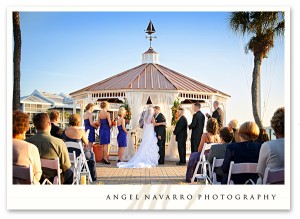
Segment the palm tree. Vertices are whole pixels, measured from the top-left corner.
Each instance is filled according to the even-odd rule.
[[[249,41],[245,47],[245,51],[247,54],[249,50],[253,52],[254,58],[254,66],[252,74],[252,84],[251,88],[252,102],[252,106],[253,114],[255,121],[259,128],[263,128],[263,125],[260,116],[258,112],[258,92],[260,76],[260,71],[262,62],[264,58],[266,58],[269,52],[274,46],[275,37],[280,36],[284,34],[284,12],[232,12],[229,17],[229,23],[231,30],[243,36],[247,34],[251,37]]]
[[[20,73],[21,53],[21,38],[20,21],[19,12],[13,12],[13,26],[14,46],[14,54],[13,59],[14,75],[13,94],[13,110],[19,110],[20,108]]]

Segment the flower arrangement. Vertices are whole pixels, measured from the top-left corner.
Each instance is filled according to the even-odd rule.
[[[117,126],[117,123],[114,119],[112,122],[112,126]]]
[[[125,116],[124,117],[126,124],[129,124],[132,117],[131,108],[130,108],[128,103],[126,99],[124,103],[124,104],[121,106],[125,108],[126,112]]]
[[[176,100],[174,100],[172,108],[171,107],[172,113],[172,118],[171,125],[176,125],[177,122],[179,117],[178,114],[178,112],[177,112],[179,108],[181,105],[178,97]]]

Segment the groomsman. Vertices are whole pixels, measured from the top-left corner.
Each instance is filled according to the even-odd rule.
[[[187,131],[187,126],[188,126],[186,117],[184,115],[184,110],[183,108],[179,108],[178,110],[178,114],[179,118],[176,124],[174,131],[173,132],[175,136],[176,134],[176,140],[178,143],[178,149],[180,161],[175,164],[178,165],[182,165],[186,164],[186,149]]]
[[[214,109],[214,111],[211,117],[207,112],[206,115],[208,119],[212,117],[217,119],[219,126],[219,131],[223,126],[224,114],[222,110],[219,106],[219,102],[218,101],[214,101],[213,105]]]
[[[189,129],[192,129],[191,140],[191,152],[198,152],[198,149],[203,131],[204,126],[205,118],[204,114],[200,111],[201,106],[199,102],[196,102],[194,105],[194,112],[195,112],[192,119],[192,123],[189,125]]]
[[[165,149],[166,131],[166,126],[164,125],[155,125],[154,130],[155,130],[158,141],[157,144],[159,147],[159,156],[158,164],[164,164],[165,158]],[[165,123],[166,121],[165,117],[160,111],[160,107],[158,106],[154,106],[155,120],[156,123]]]

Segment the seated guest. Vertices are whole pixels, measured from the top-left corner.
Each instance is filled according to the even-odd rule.
[[[37,146],[41,158],[48,159],[54,159],[59,158],[60,166],[62,170],[61,183],[64,184],[72,184],[73,180],[73,173],[71,169],[71,165],[67,148],[64,142],[60,139],[50,135],[51,125],[49,117],[47,113],[40,113],[35,115],[33,119],[34,126],[36,127],[37,131],[36,135],[33,136],[26,139],[26,141],[31,143]],[[42,183],[45,177],[49,179],[49,180],[53,182],[53,180],[56,175],[56,171],[47,169],[43,169],[43,174],[40,181]]]
[[[227,184],[227,181],[230,164],[231,161],[234,161],[234,163],[257,163],[258,161],[259,154],[261,143],[257,142],[254,142],[257,138],[259,134],[259,129],[256,123],[252,122],[246,122],[241,125],[239,130],[239,134],[241,138],[241,142],[237,143],[234,143],[227,145],[226,151],[222,168],[223,173],[225,174],[222,180],[222,184]],[[237,174],[231,176],[231,180],[233,180],[235,184],[244,184],[248,179],[252,179],[255,183],[257,179],[257,174]]]
[[[234,134],[234,137],[232,143],[239,142],[241,141],[241,139],[238,133],[239,129],[239,127],[238,120],[236,119],[234,119],[230,121],[228,125],[228,128],[232,130]]]
[[[257,183],[260,184],[262,183],[262,179],[264,176],[265,169],[268,167],[271,169],[276,169],[283,168],[284,166],[284,111],[285,111],[284,107],[277,109],[273,116],[271,120],[271,127],[274,131],[275,132],[276,140],[274,140],[268,141],[262,144],[261,149],[259,155],[259,157],[257,169],[257,173],[259,173],[261,177],[258,179]]]
[[[79,129],[80,123],[80,116],[77,114],[71,114],[69,118],[69,123],[70,127],[69,127],[62,133],[62,137],[65,142],[71,141],[72,142],[81,142],[85,148],[85,154],[87,161],[88,159],[88,164],[91,174],[92,180],[95,181],[96,179],[96,169],[95,165],[94,154],[91,150],[92,149],[87,147],[89,142],[87,138],[86,134],[84,130]],[[74,148],[68,148],[68,151],[72,153],[74,150],[75,152],[77,157],[81,154],[81,150]]]
[[[13,114],[13,164],[21,166],[27,166],[31,165],[33,170],[33,177],[34,175],[33,182],[35,184],[40,184],[39,181],[41,177],[42,173],[40,157],[39,152],[36,146],[28,142],[24,141],[26,132],[29,128],[29,115],[20,111],[14,111]],[[22,179],[13,179],[13,184],[23,184]]]
[[[59,138],[63,138],[61,137],[63,130],[59,127],[58,123],[60,115],[60,112],[57,110],[52,110],[50,113],[50,114],[51,128],[50,134],[55,137]]]
[[[203,147],[206,142],[207,144],[214,143],[220,143],[220,138],[218,133],[219,131],[219,125],[217,119],[213,118],[209,118],[207,122],[206,129],[207,132],[206,132],[202,134],[200,143],[198,148],[198,152],[202,153],[201,152]]]
[[[62,134],[62,139],[66,142],[70,141],[73,142],[80,142],[84,144],[85,148],[88,144],[89,143],[84,130],[79,129],[80,121],[80,116],[77,114],[71,114],[69,117],[69,125],[70,125]],[[76,151],[76,155],[79,156],[81,152],[82,151]],[[68,151],[71,152],[73,151]]]
[[[212,166],[213,158],[216,157],[216,159],[223,159],[225,156],[226,148],[228,144],[232,142],[233,138],[233,132],[227,127],[225,127],[220,130],[220,134],[221,144],[212,145],[209,153],[207,157],[207,160]],[[219,167],[218,166],[215,170],[217,176],[217,180],[220,181],[221,181],[224,174],[223,173],[221,168]]]
[[[256,142],[264,143],[265,142],[270,140],[267,132],[265,129],[260,129],[260,132],[258,138],[257,137]]]

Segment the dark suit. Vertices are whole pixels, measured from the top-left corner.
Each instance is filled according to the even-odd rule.
[[[222,182],[222,184],[227,184],[227,181],[230,164],[231,161],[234,161],[234,163],[256,163],[258,162],[259,154],[261,146],[261,143],[256,142],[246,141],[247,142],[243,142],[228,144],[227,146],[225,155],[224,160],[222,166],[222,170],[225,175],[224,176]],[[257,174],[235,174],[237,175],[232,175],[231,179],[234,181],[234,184],[244,184],[247,180],[251,178],[255,183],[257,179]]]
[[[50,134],[55,137],[62,139],[62,134],[63,130],[58,126],[51,122],[51,129]]]
[[[186,117],[185,116],[181,116],[179,120],[177,122],[174,130],[173,132],[175,136],[176,134],[176,140],[178,143],[178,149],[180,160],[179,162],[182,163],[186,163],[186,149],[187,131],[187,126],[188,126]]]
[[[210,118],[212,117],[217,119],[219,126],[219,128],[222,128],[223,126],[224,114],[222,110],[221,108],[220,110],[219,106],[213,113],[212,116],[207,117]]]
[[[155,130],[157,138],[159,136],[161,136],[161,139],[158,139],[157,145],[159,146],[159,153],[160,157],[158,161],[159,164],[164,164],[165,153],[165,149],[166,131],[166,127],[165,125],[161,125],[159,126],[155,126],[154,130]],[[159,113],[155,118],[156,123],[166,122],[165,116],[161,113]]]
[[[197,111],[193,116],[192,122],[189,126],[189,129],[192,129],[191,140],[191,152],[198,152],[198,148],[200,143],[202,134],[203,134],[203,130],[204,126],[205,118],[204,114],[200,111]]]

